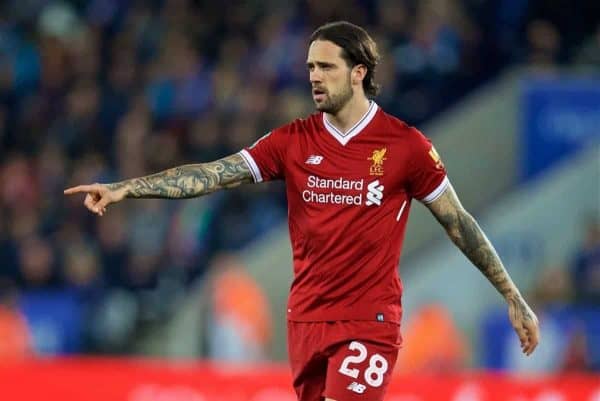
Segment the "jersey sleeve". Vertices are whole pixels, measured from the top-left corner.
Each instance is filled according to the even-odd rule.
[[[268,181],[283,178],[284,174],[284,166],[287,132],[286,126],[271,131],[259,139],[252,145],[238,152],[246,162],[256,183],[264,181]]]
[[[444,191],[449,184],[445,167],[439,155],[430,140],[415,128],[415,133],[412,137],[410,163],[407,189],[410,196],[424,203],[430,203],[437,199]]]

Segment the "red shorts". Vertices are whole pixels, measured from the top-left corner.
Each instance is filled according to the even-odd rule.
[[[292,371],[293,383],[299,401],[321,401],[325,397],[340,401],[382,401],[397,358],[401,342],[399,325],[391,322],[363,321],[307,322],[288,321],[288,352]]]

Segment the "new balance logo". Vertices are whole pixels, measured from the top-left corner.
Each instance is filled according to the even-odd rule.
[[[310,155],[306,161],[305,164],[319,165],[323,160],[323,156],[317,155]]]
[[[384,186],[380,184],[379,180],[376,180],[367,185],[368,192],[366,193],[367,201],[364,203],[368,206],[375,205],[380,206],[382,201],[383,195]]]
[[[359,394],[363,394],[366,389],[366,386],[358,383],[356,382],[352,382],[347,388],[347,389]]]

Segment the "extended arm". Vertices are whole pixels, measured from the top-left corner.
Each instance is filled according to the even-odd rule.
[[[125,198],[161,198],[178,199],[198,197],[221,189],[234,187],[245,183],[252,182],[252,176],[243,158],[237,153],[210,163],[183,165],[154,174],[142,177],[130,179],[116,183],[102,184],[82,185],[65,190],[64,194],[86,193],[85,205],[93,212],[102,216],[108,204],[117,202]]]
[[[520,339],[523,350],[528,356],[535,348],[539,340],[539,330],[537,317],[529,307],[517,288],[492,245],[476,221],[462,206],[453,188],[450,184],[443,194],[433,202],[426,205],[435,217],[445,229],[448,235],[453,242],[465,255],[486,277],[490,282],[507,301],[509,308],[509,317]]]
[[[114,191],[122,189],[126,189],[125,198],[166,198],[173,199],[198,197],[220,189],[236,187],[243,183],[252,182],[252,177],[247,165],[239,154],[234,154],[219,160],[207,163],[183,165],[154,174],[110,184],[106,184],[108,188]]]

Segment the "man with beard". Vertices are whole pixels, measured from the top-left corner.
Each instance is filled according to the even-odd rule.
[[[300,401],[377,401],[383,399],[401,343],[400,331],[402,286],[397,269],[411,201],[417,199],[426,205],[456,245],[487,278],[506,300],[510,319],[520,339],[523,352],[528,355],[536,348],[539,334],[537,318],[511,279],[493,247],[474,219],[462,206],[447,177],[445,167],[430,141],[416,129],[381,110],[372,99],[379,91],[374,79],[379,58],[375,43],[364,29],[344,21],[322,25],[310,36],[307,66],[317,113],[275,129],[238,153],[213,162],[180,166],[148,176],[107,184],[83,185],[65,190],[65,194],[86,193],[84,205],[102,217],[108,205],[126,198],[192,198],[245,183],[282,179],[286,182],[289,231],[293,250],[294,276],[288,303],[288,348],[295,390]]]

